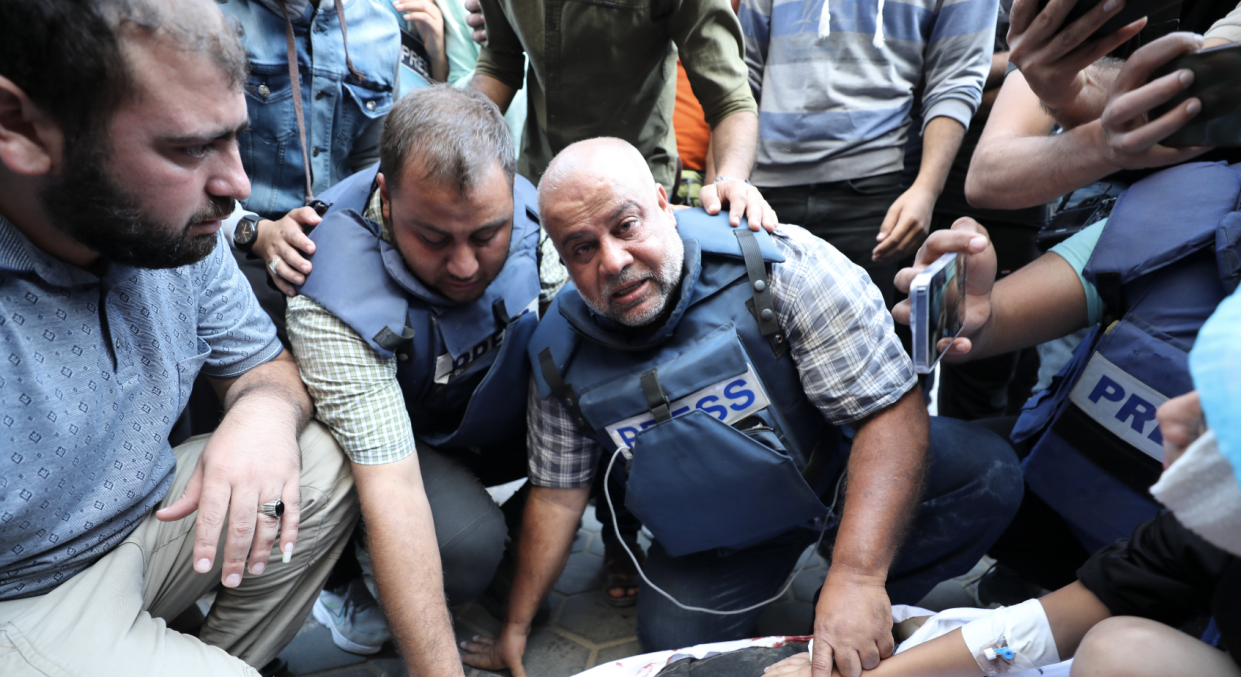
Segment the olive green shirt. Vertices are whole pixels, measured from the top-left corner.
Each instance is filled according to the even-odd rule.
[[[489,39],[481,51],[476,72],[487,75],[516,90],[522,86],[526,55],[530,59],[527,79],[528,112],[518,171],[536,184],[555,154],[576,141],[602,136],[618,137],[632,143],[646,158],[656,180],[671,192],[676,170],[676,142],[672,122],[676,83],[676,60],[679,53],[709,126],[714,127],[727,116],[742,111],[758,112],[749,84],[740,25],[727,0],[481,0]]]

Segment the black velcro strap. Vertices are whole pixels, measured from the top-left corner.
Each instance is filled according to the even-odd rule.
[[[1073,445],[1074,449],[1101,469],[1140,495],[1150,498],[1149,489],[1159,478],[1163,468],[1160,463],[1115,435],[1091,418],[1076,405],[1068,403],[1063,412],[1050,429]]]
[[[759,324],[760,334],[767,339],[777,357],[782,356],[786,348],[786,344],[775,316],[772,296],[765,263],[762,256],[761,249],[752,231],[747,228],[739,228],[734,231],[742,250],[752,295],[752,305],[751,310]]]
[[[498,329],[504,329],[512,320],[507,311],[504,300],[500,298],[493,303],[493,313]]]
[[[647,400],[648,407],[657,422],[663,422],[671,419],[670,404],[659,383],[656,368],[642,374],[640,378],[641,387]]]
[[[569,411],[576,425],[588,436],[592,436],[596,433],[585,418],[580,408],[578,399],[572,386],[564,381],[562,376],[555,364],[550,348],[546,348],[538,354],[542,375],[553,393]]]
[[[1116,272],[1100,272],[1095,275],[1095,283],[1096,289],[1104,303],[1107,314],[1116,319],[1122,318],[1127,313],[1123,303],[1121,275]]]
[[[403,345],[414,339],[415,331],[412,327],[406,326],[398,333],[385,326],[372,339],[376,344],[387,350],[395,352]]]
[[[839,446],[840,435],[832,428],[826,428],[820,436],[810,454],[808,461],[801,474],[806,482],[812,489],[817,488],[828,468],[831,461]],[[829,451],[828,446],[833,447]]]

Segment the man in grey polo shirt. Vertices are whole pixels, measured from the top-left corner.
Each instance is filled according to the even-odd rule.
[[[312,406],[295,368],[218,233],[220,221],[249,190],[236,143],[248,117],[241,87],[246,62],[237,38],[211,0],[5,0],[0,10],[0,450],[0,675],[250,675],[273,659],[302,624],[357,517],[352,480],[340,450],[322,426],[307,424]],[[167,439],[200,370],[212,379],[226,412],[216,432],[171,449]],[[174,619],[214,587],[219,591],[197,638],[169,630],[162,619]]]

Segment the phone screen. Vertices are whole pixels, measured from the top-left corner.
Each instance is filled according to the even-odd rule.
[[[947,338],[955,339],[960,333],[965,322],[966,274],[966,257],[954,253],[944,255],[916,277],[911,286],[912,311],[911,316],[914,338],[914,358],[915,368],[918,373],[930,373],[941,357],[940,342]]]
[[[1151,79],[1157,78],[1181,69],[1190,69],[1194,74],[1194,81],[1186,90],[1166,103],[1151,110],[1152,119],[1164,114],[1190,97],[1197,97],[1202,103],[1202,110],[1184,126],[1161,142],[1165,146],[1241,146],[1241,43],[1218,47],[1179,57],[1160,68]]]
[[[1091,40],[1109,35],[1129,24],[1143,17],[1152,15],[1176,3],[1176,0],[1129,0],[1119,12],[1101,26],[1091,35]],[[1078,0],[1074,6],[1065,17],[1060,30],[1083,16],[1104,0]],[[1046,7],[1050,0],[1039,0],[1039,7],[1040,11]]]

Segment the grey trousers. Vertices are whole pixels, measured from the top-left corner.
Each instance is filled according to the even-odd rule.
[[[299,438],[303,459],[299,537],[290,564],[283,564],[276,544],[267,570],[258,577],[246,573],[240,586],[232,589],[219,587],[223,541],[212,572],[198,575],[191,566],[196,513],[176,522],[161,522],[150,514],[127,539],[86,570],[44,595],[0,603],[0,675],[7,677],[53,676],[57,677],[257,675],[257,670],[289,643],[302,625],[355,524],[358,510],[353,478],[344,455],[327,429],[313,421]],[[182,494],[209,436],[198,436],[175,448],[177,466],[173,483],[160,507],[168,506]],[[217,589],[216,599],[197,638],[170,630],[165,625],[212,589]]]

